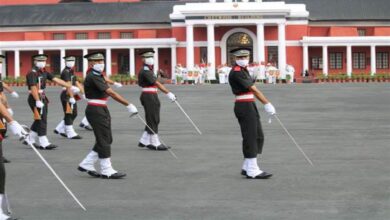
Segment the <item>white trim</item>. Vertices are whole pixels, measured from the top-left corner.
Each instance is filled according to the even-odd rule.
[[[388,37],[377,37],[371,36],[359,37],[355,36],[357,37],[303,37],[303,40],[299,41],[304,45],[315,46],[325,46],[323,45],[332,46],[343,46],[341,47],[350,46],[369,46],[373,45],[380,46],[390,46],[390,38]]]
[[[366,27],[377,27],[386,26],[386,27],[390,26],[390,23],[387,21],[310,21],[309,24],[310,27],[317,27],[342,26],[347,26]]]
[[[84,56],[88,54],[88,49],[84,48],[82,48],[83,55],[82,60],[83,58],[83,78],[87,77],[86,76],[86,74],[88,67],[88,63],[87,59],[84,59]]]
[[[176,79],[176,72],[177,58],[176,46],[174,45],[172,45],[171,48],[171,79],[177,80]]]
[[[208,26],[207,24],[207,43],[208,41],[207,50],[208,51],[207,54],[208,64],[211,64],[206,66],[208,66],[208,79],[210,80],[214,80],[216,79],[215,66],[216,68],[215,55],[215,32],[214,28],[215,28],[213,24],[209,24]]]
[[[352,62],[352,46],[348,45],[347,48],[347,75],[350,77],[352,74],[353,69]]]
[[[258,53],[257,48],[258,48],[257,43],[257,38],[255,34],[251,31],[249,29],[243,28],[235,28],[226,32],[223,36],[220,42],[221,52],[221,63],[223,64],[227,62],[227,50],[226,46],[227,40],[231,35],[235,33],[242,32],[247,34],[252,38],[253,44],[253,57],[258,57]]]
[[[328,46],[323,46],[322,48],[323,52],[322,50],[322,54],[323,64],[322,62],[323,69],[323,73],[324,75],[328,75]]]
[[[154,52],[154,62],[153,69],[154,67],[154,72],[157,76],[159,69],[159,54],[158,47],[155,47],[153,48]]]
[[[136,71],[135,68],[135,50],[134,48],[130,48],[129,51],[129,68],[130,76],[135,76],[136,73],[134,72]]]
[[[89,99],[88,102],[88,104],[96,104],[103,105],[107,105],[107,101],[106,100],[94,99]]]
[[[106,48],[105,64],[105,68],[107,76],[108,77],[110,77],[112,74],[112,61],[111,48]]]
[[[244,95],[239,95],[234,98],[237,100],[243,100],[250,99],[254,99],[254,95],[252,94],[246,94]]]
[[[16,78],[20,76],[20,51],[18,50],[14,50],[14,77]]]
[[[169,28],[172,26],[168,24],[155,25],[153,24],[140,24],[138,25],[73,25],[51,26],[37,26],[15,27],[2,27],[0,28],[0,32],[27,32],[32,31],[36,32],[37,31],[73,31],[78,32],[83,31],[106,30],[128,30],[151,29],[164,29]]]
[[[371,74],[374,75],[375,75],[377,70],[376,65],[376,48],[373,44],[370,48],[370,52],[371,56],[370,55],[371,70]]]
[[[186,67],[190,69],[194,67],[194,34],[193,25],[186,25],[186,40],[187,44],[186,49]]]
[[[287,40],[286,42],[286,46],[289,47],[301,47],[302,45],[302,43],[298,40]],[[194,43],[194,47],[207,47],[207,41],[195,41]],[[270,41],[263,41],[265,42],[265,46],[278,46],[278,41],[268,40]],[[179,41],[177,45],[177,47],[186,47],[186,42],[184,41]],[[215,47],[221,47],[221,41],[215,41]]]

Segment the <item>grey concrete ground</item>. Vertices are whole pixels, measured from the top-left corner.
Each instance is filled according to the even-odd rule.
[[[60,146],[58,150],[41,152],[88,209],[83,212],[58,183],[32,150],[22,145],[12,136],[4,142],[5,155],[13,162],[7,165],[7,189],[15,216],[30,220],[40,220],[79,219],[83,220],[174,219],[202,219],[327,220],[332,219],[355,220],[390,220],[390,152],[390,95],[389,84],[329,84],[265,85],[259,86],[273,103],[282,121],[314,163],[314,168],[308,164],[276,121],[268,125],[264,112],[262,120],[266,137],[264,154],[260,160],[261,169],[274,173],[274,178],[267,180],[246,180],[240,174],[242,156],[240,144],[241,140],[238,124],[233,113],[233,97],[227,85],[182,86],[169,86],[204,134],[199,136],[174,104],[168,102],[167,98],[160,94],[162,105],[160,133],[162,140],[172,146],[179,159],[175,159],[167,152],[154,152],[138,148],[137,143],[144,127],[138,119],[129,119],[125,108],[111,100],[110,109],[112,116],[114,138],[113,149],[113,167],[129,174],[125,180],[106,180],[90,178],[76,170],[77,165],[90,149],[94,142],[93,133],[75,128],[85,139],[71,141],[54,135],[52,131],[63,114],[59,102],[59,88],[50,88],[48,94],[51,99],[49,114],[49,139]],[[17,88],[22,98],[9,100],[20,122],[30,125],[32,116],[26,103],[26,88]],[[143,114],[139,99],[139,87],[127,86],[117,91],[134,101]],[[77,126],[84,114],[84,102],[80,106],[80,115],[76,121]]]

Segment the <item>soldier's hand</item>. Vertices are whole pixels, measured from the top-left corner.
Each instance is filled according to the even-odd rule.
[[[71,97],[70,99],[69,97],[69,103],[73,105],[77,102],[76,101],[75,98]]]
[[[173,102],[175,102],[177,98],[176,97],[173,93],[170,92],[166,94],[169,99]]]
[[[13,110],[11,109],[13,108],[7,108],[7,110],[12,117],[14,114]]]
[[[268,103],[265,105],[264,106],[266,113],[270,114],[268,115],[272,115],[276,114],[276,111],[274,107],[271,103]]]
[[[121,88],[123,85],[120,83],[116,82],[115,81],[113,85],[117,88]]]
[[[71,90],[73,94],[77,94],[81,91],[80,90],[78,87],[75,86],[73,86],[72,85]]]
[[[11,94],[12,97],[15,98],[19,98],[19,94],[15,91],[14,90]]]
[[[128,111],[131,115],[132,116],[138,114],[138,110],[137,109],[133,104],[130,104],[127,106],[126,107]]]
[[[19,138],[23,138],[27,137],[28,134],[20,124],[16,121],[12,121],[8,124],[10,129],[13,134],[18,136]]]
[[[42,101],[38,100],[36,102],[36,107],[39,108],[43,108],[44,107],[44,103]]]

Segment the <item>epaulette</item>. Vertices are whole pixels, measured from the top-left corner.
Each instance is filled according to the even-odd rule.
[[[236,71],[241,71],[241,67],[239,66],[235,66],[233,70]]]

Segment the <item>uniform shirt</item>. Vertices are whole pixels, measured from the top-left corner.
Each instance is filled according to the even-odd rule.
[[[31,86],[39,86],[38,84],[40,84],[40,86],[39,90],[44,90],[46,87],[46,81],[47,79],[52,81],[55,77],[50,73],[43,69],[44,70],[39,69],[39,68],[34,66],[32,69],[26,76],[27,85],[29,90],[31,89]]]
[[[84,81],[84,86],[85,94],[87,99],[100,99],[107,98],[108,96],[105,91],[109,88],[110,88],[106,82],[103,75],[100,73],[96,72],[92,69],[93,70],[88,71],[86,77]]]
[[[238,95],[244,93],[250,92],[249,88],[254,84],[253,80],[249,74],[248,69],[244,68],[237,65],[232,68],[232,69],[229,74],[229,83],[231,87],[233,94]]]
[[[71,82],[72,86],[76,86],[77,77],[74,74],[74,70],[72,68],[66,67],[61,73],[61,79],[66,82]]]
[[[157,79],[154,75],[152,68],[145,64],[139,73],[138,78],[138,83],[140,87],[144,87],[153,86],[155,85]]]

